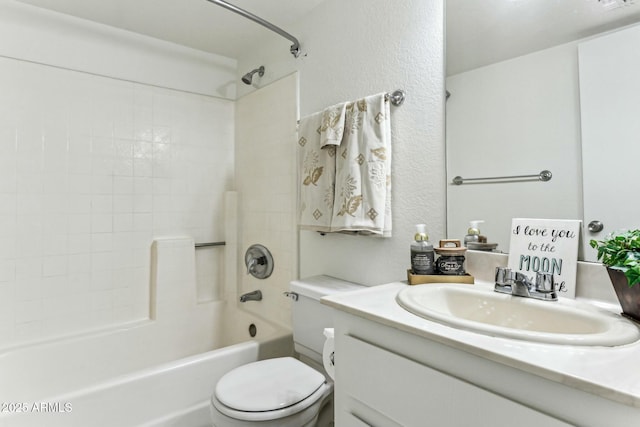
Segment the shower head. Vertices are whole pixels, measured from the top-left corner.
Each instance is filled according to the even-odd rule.
[[[264,76],[265,68],[264,66],[260,66],[260,67],[253,70],[246,74],[242,77],[242,81],[249,86],[252,82],[253,75],[257,72],[260,77]]]

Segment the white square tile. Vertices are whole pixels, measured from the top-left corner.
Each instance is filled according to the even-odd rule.
[[[91,214],[76,213],[68,214],[68,232],[71,239],[74,235],[83,234],[87,234],[91,232]]]
[[[0,283],[13,282],[16,278],[16,264],[15,260],[0,260]]]
[[[66,255],[58,255],[54,256],[45,256],[43,260],[43,277],[56,276],[63,276],[67,274],[68,270],[68,259]]]
[[[97,276],[105,275],[109,275],[111,278],[113,267],[113,254],[110,252],[92,252],[91,255],[91,263],[92,271],[96,273]]]
[[[114,210],[113,204],[114,204],[113,196],[110,194],[93,194],[91,201],[91,207],[92,213],[97,214],[111,214]]]
[[[118,233],[122,232],[133,231],[134,226],[133,223],[133,213],[129,212],[119,213],[116,211],[113,218],[113,229],[114,233]]]
[[[48,256],[60,255],[64,255],[68,253],[69,234],[61,234],[65,229],[57,229],[60,234],[46,233],[43,234],[43,255]],[[50,218],[46,218],[45,221],[49,219]]]
[[[75,275],[79,273],[91,273],[91,255],[87,253],[76,253],[68,256],[68,271],[70,275]]]
[[[113,233],[92,233],[91,236],[91,252],[112,252],[114,244],[113,241]]]
[[[101,213],[91,214],[91,231],[94,233],[105,233],[113,231],[113,215]]]
[[[134,190],[134,179],[131,177],[114,176],[113,181],[113,194],[132,194]]]
[[[134,210],[134,194],[118,194],[113,197],[113,209],[114,213],[132,213]]]
[[[0,125],[0,283],[16,283],[16,293],[10,297],[12,304],[23,304],[17,327],[11,314],[11,331],[0,321],[0,345],[5,337],[24,340],[55,333],[70,333],[92,326],[107,326],[112,322],[148,316],[150,248],[155,233],[199,233],[205,237],[224,209],[220,193],[233,184],[233,103],[91,76],[27,64],[18,64],[18,68],[32,71],[14,73],[3,94],[8,99],[21,98],[23,107],[0,111],[0,122],[14,119],[15,125]],[[176,279],[187,274],[182,258],[177,256]],[[0,84],[6,79],[0,69]],[[218,269],[206,264],[207,271]],[[39,299],[44,307],[38,311]]]
[[[92,194],[108,195],[109,196],[113,194],[114,188],[114,181],[113,176],[105,175],[107,176],[95,175],[91,177],[91,190]]]

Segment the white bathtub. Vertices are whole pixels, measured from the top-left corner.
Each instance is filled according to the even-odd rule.
[[[227,310],[219,304],[195,315],[217,318],[218,326],[204,332],[209,335],[202,340],[210,351],[204,351],[187,344],[199,341],[192,336],[184,339],[185,331],[189,331],[189,324],[168,328],[157,321],[148,321],[113,330],[32,346],[14,348],[0,354],[0,426],[90,427],[164,426],[197,427],[209,425],[209,398],[216,382],[227,371],[242,364],[262,359],[292,354],[292,341],[290,332],[240,310]],[[256,325],[257,335],[251,339],[248,331],[251,324]],[[175,354],[193,354],[175,359]],[[202,327],[192,333],[203,334]],[[215,337],[215,330],[224,332]]]

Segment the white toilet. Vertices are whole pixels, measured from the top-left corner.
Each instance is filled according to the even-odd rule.
[[[300,360],[290,357],[263,360],[238,367],[225,374],[217,383],[211,398],[211,415],[214,427],[256,426],[265,427],[294,427],[315,426],[320,418],[325,419],[325,412],[332,411],[333,381],[325,377],[323,366],[323,349],[326,340],[323,329],[333,327],[331,308],[323,305],[319,301],[322,296],[351,290],[362,289],[361,285],[326,276],[316,276],[291,282],[290,287],[292,298],[293,335],[295,350],[300,356]],[[326,353],[333,344],[332,338],[327,344]],[[331,422],[333,414],[328,414]],[[327,370],[332,373],[332,366]]]

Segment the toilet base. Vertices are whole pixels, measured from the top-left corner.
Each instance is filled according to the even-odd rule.
[[[332,392],[325,400],[323,404],[320,409],[316,422],[315,427],[334,427],[334,396]]]
[[[249,421],[232,418],[218,411],[212,403],[210,406],[210,411],[213,427],[329,427],[333,426],[333,392],[331,387],[326,395],[319,399],[319,401],[299,412],[283,418],[263,421]]]

